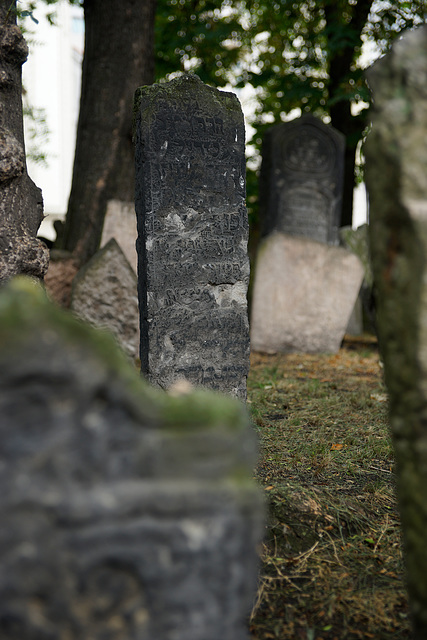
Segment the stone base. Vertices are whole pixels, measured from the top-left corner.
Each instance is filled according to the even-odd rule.
[[[342,248],[330,246],[306,239],[291,237],[284,234],[274,233],[264,240],[260,247],[257,261],[253,295],[251,321],[251,346],[253,350],[271,353],[280,352],[297,352],[312,353],[327,352],[334,353],[339,350],[347,326],[363,279],[363,266],[355,255]]]

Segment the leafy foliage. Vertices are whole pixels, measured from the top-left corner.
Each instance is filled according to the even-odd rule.
[[[37,6],[39,3],[35,0],[17,0],[16,8],[15,10],[22,29],[24,19],[28,17],[32,20],[33,23],[38,24],[39,21],[37,17]],[[51,25],[55,25],[56,15],[55,5],[58,3],[58,0],[43,0],[44,3],[52,9],[46,14],[46,18]],[[68,0],[70,4],[79,6],[83,4],[83,0]],[[25,32],[25,26],[23,30]]]
[[[156,55],[157,75],[160,79],[174,72],[192,69],[205,81],[219,85],[228,82],[238,88],[249,83],[260,90],[260,106],[257,117],[268,114],[278,121],[295,108],[326,115],[333,104],[344,99],[356,104],[370,99],[361,74],[363,63],[360,58],[363,43],[371,39],[375,44],[377,57],[386,50],[403,29],[414,27],[427,19],[427,7],[424,0],[411,2],[368,0],[306,0],[302,2],[291,0],[224,0],[220,3],[206,0],[159,0],[156,24]],[[345,54],[348,58],[346,73],[331,93],[330,78],[332,60]]]
[[[204,82],[222,85],[234,79],[233,69],[241,59],[241,14],[231,7],[231,2],[225,1],[221,3],[207,0],[160,0],[156,16],[155,34],[156,50],[156,76],[163,79],[173,73],[194,70]]]
[[[355,151],[367,125],[367,108],[371,99],[363,75],[364,60],[361,54],[364,43],[371,41],[375,58],[385,52],[401,31],[427,21],[427,6],[424,0],[409,2],[381,0],[306,0],[299,2],[292,0],[224,0],[220,3],[207,0],[159,0],[156,24],[156,72],[159,79],[184,70],[193,70],[206,82],[219,86],[229,83],[237,89],[252,85],[256,95],[256,107],[249,120],[255,131],[252,148],[255,155],[259,154],[263,131],[267,126],[287,119],[294,109],[309,112],[331,122],[347,136],[347,145],[354,159]],[[249,193],[249,199],[254,199],[254,194]]]
[[[50,131],[47,124],[45,108],[37,108],[31,105],[27,102],[25,93],[24,91],[23,110],[23,114],[26,118],[26,156],[35,163],[45,167],[49,166],[47,156],[44,150],[49,141],[50,135]]]
[[[347,178],[351,183],[347,200],[356,179],[360,179],[360,169],[354,166],[357,146],[368,124],[367,113],[370,101],[370,95],[363,76],[363,68],[366,64],[362,54],[365,43],[371,43],[372,59],[384,53],[403,30],[427,21],[427,5],[425,0],[404,1],[393,0],[243,0],[158,0],[155,30],[157,80],[166,79],[184,71],[195,71],[204,82],[217,86],[231,86],[238,90],[253,86],[255,107],[247,118],[255,133],[248,150],[251,161],[248,167],[248,206],[254,220],[256,209],[256,174],[264,129],[301,112],[309,112],[331,123],[347,136]],[[26,15],[36,20],[36,0],[26,0],[18,11],[22,18]],[[54,23],[56,0],[42,0],[53,9],[48,14],[48,20]],[[83,4],[83,0],[68,0],[72,4]]]

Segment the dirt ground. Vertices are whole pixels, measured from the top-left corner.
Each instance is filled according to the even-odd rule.
[[[263,640],[274,638],[300,640],[350,640],[374,638],[378,640],[403,640],[411,638],[400,533],[399,515],[395,495],[393,450],[387,424],[387,395],[383,380],[381,363],[375,339],[365,335],[362,339],[347,339],[337,355],[279,355],[252,354],[249,384],[249,404],[260,440],[260,456],[256,476],[264,489],[268,505],[268,521],[261,551],[261,573],[257,598],[250,622],[251,640]]]

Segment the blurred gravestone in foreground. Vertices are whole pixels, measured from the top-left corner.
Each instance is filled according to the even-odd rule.
[[[427,343],[427,48],[427,27],[422,27],[404,35],[393,47],[389,54],[375,64],[366,74],[373,93],[372,130],[365,145],[366,165],[366,178],[370,199],[370,237],[377,310],[377,330],[384,363],[385,377],[390,397],[390,421],[397,463],[398,489],[403,531],[409,594],[416,640],[424,640],[427,636]]]
[[[136,209],[138,224],[138,280],[141,321],[141,370],[154,385],[167,389],[180,377],[197,386],[203,386],[246,399],[246,383],[249,367],[249,333],[246,296],[249,278],[249,262],[247,252],[248,222],[245,204],[245,136],[243,114],[235,94],[219,91],[202,83],[198,77],[189,75],[178,78],[168,83],[138,88],[135,101],[136,125]]]
[[[246,622],[256,587],[257,562],[256,547],[262,532],[262,510],[260,492],[252,480],[256,444],[245,410],[237,400],[204,391],[171,397],[143,382],[110,337],[82,323],[48,301],[40,286],[22,277],[0,291],[0,523],[0,637],[4,640],[111,638],[150,640],[245,640]]]

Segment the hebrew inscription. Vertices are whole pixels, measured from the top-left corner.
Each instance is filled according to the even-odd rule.
[[[294,236],[305,237],[331,244],[338,244],[338,230],[341,212],[344,158],[344,135],[309,114],[296,120],[273,127],[267,132],[264,140],[260,190],[261,194],[260,202],[264,236],[273,231],[278,231]]]
[[[249,334],[246,297],[249,275],[247,251],[248,224],[245,201],[244,122],[237,96],[207,87],[195,76],[183,76],[168,83],[139,88],[135,100],[136,122],[135,132],[136,152],[136,206],[138,229],[138,280],[141,321],[141,369],[153,384],[166,389],[179,378],[245,399],[249,357]]]

